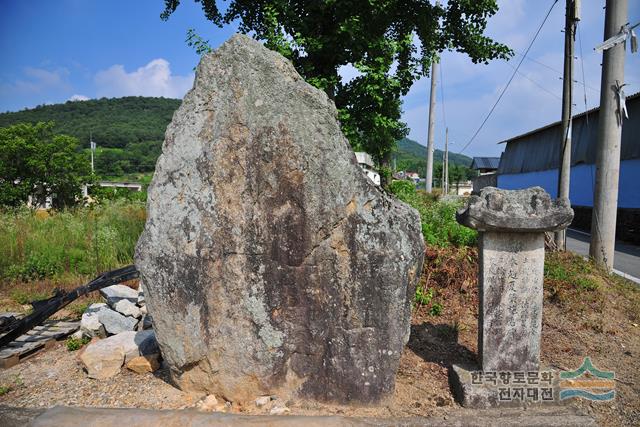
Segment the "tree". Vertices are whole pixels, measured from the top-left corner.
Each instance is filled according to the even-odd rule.
[[[512,53],[507,47],[484,36],[487,19],[496,13],[498,8],[496,0],[464,0],[450,1],[446,7],[425,0],[231,0],[225,11],[219,10],[216,0],[194,0],[201,3],[206,18],[220,27],[239,21],[239,32],[251,34],[270,48],[290,59],[300,74],[311,84],[325,91],[335,102],[340,114],[343,131],[354,147],[368,152],[380,163],[386,163],[397,140],[407,135],[406,125],[400,121],[401,111],[401,96],[406,94],[415,80],[429,72],[431,64],[443,50],[455,50],[466,53],[476,63],[498,58],[508,58]],[[338,74],[339,67],[351,64],[361,73],[350,82],[343,82]],[[165,0],[165,9],[160,18],[167,20],[180,4],[180,0]],[[202,40],[191,32],[188,41],[200,52],[207,52]]]
[[[31,195],[37,205],[44,203],[48,197],[52,197],[54,207],[59,208],[75,204],[81,194],[81,185],[91,181],[90,162],[77,149],[78,144],[76,139],[65,135],[56,135],[53,131],[54,124],[41,122],[34,125],[28,124],[18,124],[0,129],[0,206],[17,206],[26,202]]]

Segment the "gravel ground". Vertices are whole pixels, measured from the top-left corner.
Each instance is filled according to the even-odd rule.
[[[125,369],[118,375],[106,380],[94,380],[87,377],[76,358],[76,353],[69,353],[63,343],[58,343],[55,348],[45,351],[22,363],[6,370],[0,371],[0,384],[11,387],[8,393],[0,396],[0,404],[24,407],[49,407],[57,405],[109,407],[122,407],[178,409],[193,405],[195,397],[187,395],[166,382],[166,370],[141,375]]]

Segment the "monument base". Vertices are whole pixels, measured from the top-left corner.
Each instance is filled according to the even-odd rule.
[[[482,372],[479,367],[453,365],[449,370],[449,384],[457,402],[465,408],[483,409],[497,407],[503,408],[556,405],[560,404],[558,396],[558,380],[555,376],[553,371],[537,372]]]

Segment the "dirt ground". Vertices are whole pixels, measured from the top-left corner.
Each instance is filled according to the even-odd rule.
[[[580,366],[584,358],[589,356],[598,369],[616,372],[616,397],[613,401],[600,403],[574,399],[566,403],[593,415],[602,426],[640,425],[640,291],[635,285],[618,278],[609,277],[582,264],[580,260],[569,255],[554,255],[556,264],[579,272],[597,285],[583,289],[572,284],[572,276],[550,275],[545,280],[545,301],[543,319],[542,355],[543,368],[558,370],[573,370]],[[443,416],[460,407],[455,402],[448,386],[448,368],[454,364],[474,361],[476,356],[477,325],[476,255],[474,249],[428,251],[422,285],[434,290],[431,302],[415,307],[412,323],[410,340],[402,356],[394,396],[377,407],[357,408],[303,401],[284,401],[293,414],[309,415],[330,414],[384,417]],[[9,389],[0,396],[0,404],[24,407],[48,407],[56,405],[179,409],[195,406],[203,396],[187,395],[169,384],[166,368],[152,374],[139,375],[126,370],[112,379],[99,381],[89,379],[78,364],[75,353],[68,352],[63,342],[55,347],[9,369],[0,371],[0,385]],[[231,406],[231,411],[252,414],[267,414],[271,405],[258,409],[253,405],[243,407]]]

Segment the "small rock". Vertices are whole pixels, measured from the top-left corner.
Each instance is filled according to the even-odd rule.
[[[115,303],[113,308],[118,312],[126,316],[130,316],[134,318],[140,318],[142,314],[140,308],[135,304],[129,300],[123,299]]]
[[[71,333],[71,338],[78,340],[83,338],[84,334],[82,330],[78,329],[80,330],[78,330],[72,334]]]
[[[214,411],[216,406],[218,406],[218,401],[215,396],[216,395],[208,395],[201,401],[197,404],[197,406],[198,410],[205,411]]]
[[[270,411],[270,415],[283,415],[289,413],[290,413],[290,409],[288,407],[284,406],[274,406]]]
[[[94,303],[89,306],[82,316],[80,326],[80,330],[84,336],[91,337],[106,337],[106,331],[99,319],[99,313],[103,310],[108,310],[106,303]]]
[[[145,331],[139,332],[127,331],[107,338],[93,342],[86,346],[80,357],[80,361],[84,364],[90,378],[101,379],[112,377],[118,373],[123,364],[128,363],[139,356],[145,356],[159,353],[159,348],[153,331]]]
[[[103,308],[98,313],[98,319],[108,334],[118,334],[122,332],[134,330],[138,322],[137,320],[131,317],[123,315],[115,311],[108,308]]]
[[[145,299],[144,292],[141,288],[138,292],[137,304],[141,306],[145,304]]]
[[[119,284],[107,287],[100,290],[100,294],[106,299],[108,304],[112,307],[119,301],[123,299],[126,299],[134,303],[137,303],[138,297],[138,291],[135,290],[127,286]]]
[[[137,373],[142,374],[149,372],[153,372],[160,368],[159,354],[157,353],[147,355],[135,357],[129,361],[126,365],[127,368]]]
[[[84,365],[90,378],[99,379],[107,379],[119,373],[120,369],[124,362],[125,358],[125,354],[122,347],[114,347],[107,343],[105,339],[92,344],[88,345],[81,355],[80,360]]]
[[[143,315],[147,314],[148,312],[146,305],[142,305],[141,307],[140,305],[140,310]]]
[[[255,404],[257,407],[261,407],[266,405],[271,401],[271,397],[269,396],[260,396],[255,400]]]

